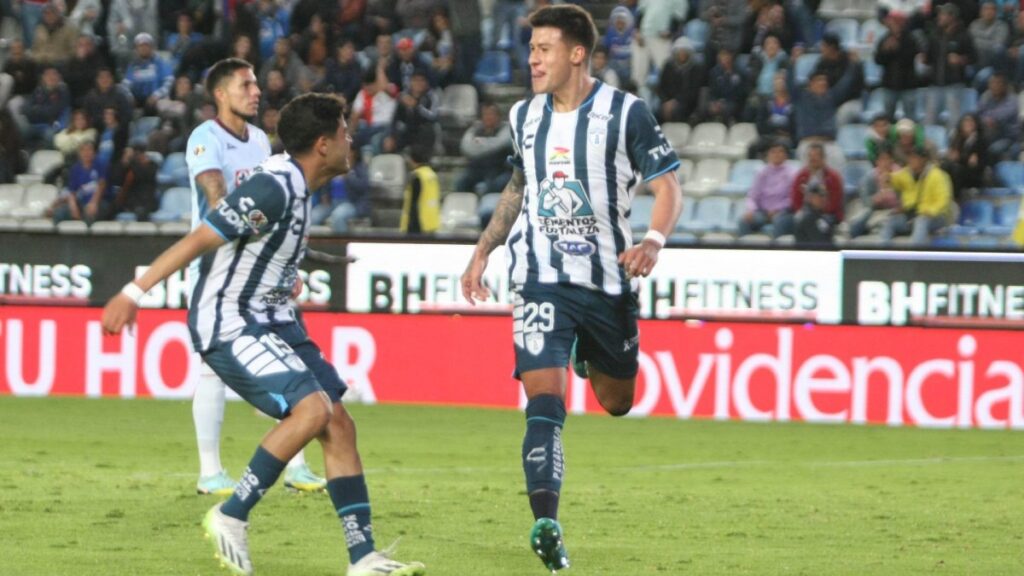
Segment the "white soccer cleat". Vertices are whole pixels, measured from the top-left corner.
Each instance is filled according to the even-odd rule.
[[[373,551],[355,564],[348,567],[347,576],[425,576],[426,568],[422,563],[416,562],[405,564],[393,560],[384,552]]]
[[[288,489],[301,492],[321,492],[325,491],[327,482],[325,478],[320,477],[313,473],[306,463],[296,466],[291,466],[287,467],[284,478],[284,486]]]
[[[206,536],[213,544],[215,552],[215,558],[220,561],[221,565],[237,576],[249,576],[253,574],[253,569],[249,554],[247,538],[248,523],[225,515],[220,510],[220,503],[209,510],[202,523]]]
[[[235,481],[224,471],[222,470],[216,474],[209,476],[200,477],[197,482],[196,489],[197,494],[206,495],[229,496],[235,491]]]

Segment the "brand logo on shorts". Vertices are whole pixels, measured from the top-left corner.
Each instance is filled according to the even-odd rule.
[[[533,332],[531,333],[525,334],[525,346],[528,352],[535,356],[539,355],[543,351],[545,344],[545,338],[543,333],[539,332]]]
[[[624,341],[623,352],[628,352],[633,348],[638,346],[640,337],[638,333],[637,335]]]

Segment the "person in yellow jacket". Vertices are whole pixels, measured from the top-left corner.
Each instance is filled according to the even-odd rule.
[[[429,164],[430,158],[430,149],[422,145],[414,145],[409,148],[409,160],[412,170],[404,195],[400,228],[402,232],[414,234],[430,234],[438,231],[440,227],[440,207],[441,197],[438,176]]]
[[[913,245],[927,245],[932,234],[951,223],[953,212],[952,206],[953,198],[952,181],[948,174],[930,162],[930,155],[924,147],[915,147],[910,153],[907,166],[892,175],[891,183],[900,201],[900,206],[894,209],[880,232],[882,239],[888,242],[895,236],[910,235]]]

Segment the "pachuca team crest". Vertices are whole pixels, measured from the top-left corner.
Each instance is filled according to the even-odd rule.
[[[568,256],[591,256],[596,250],[596,246],[586,238],[598,235],[597,221],[589,199],[580,180],[569,180],[567,174],[559,170],[541,182],[540,187],[538,214],[541,232],[550,238],[555,248],[560,252]]]

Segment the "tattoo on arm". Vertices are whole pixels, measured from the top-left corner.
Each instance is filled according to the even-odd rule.
[[[516,168],[513,172],[512,176],[504,191],[487,227],[483,232],[477,246],[480,251],[486,255],[505,242],[512,227],[519,216],[523,202],[525,183],[525,177],[522,171]]]
[[[197,186],[205,196],[208,204],[210,208],[217,206],[222,199],[226,196],[226,185],[222,173],[218,170],[208,170],[196,176],[196,182]]]

